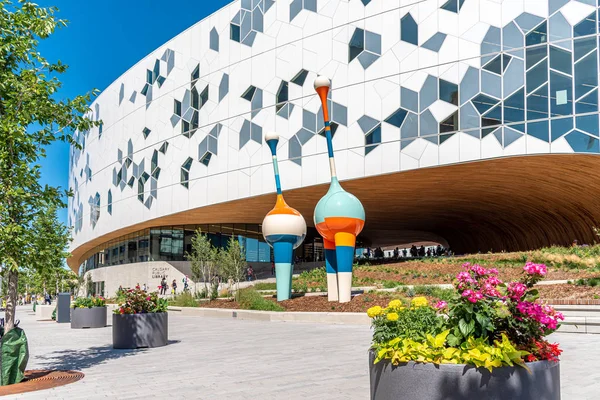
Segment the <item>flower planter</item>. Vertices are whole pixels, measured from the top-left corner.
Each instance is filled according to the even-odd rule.
[[[168,312],[161,313],[123,314],[113,314],[112,325],[113,348],[120,349],[148,348],[166,346],[168,339]]]
[[[107,307],[94,307],[90,308],[73,308],[71,312],[71,329],[96,328],[101,328],[106,327],[107,323]]]
[[[491,374],[487,369],[461,364],[444,364],[438,365],[409,362],[394,366],[385,359],[374,365],[375,353],[371,350],[369,354],[370,389],[372,400],[421,400],[425,399],[498,400],[560,400],[560,362],[543,361],[526,363],[531,372],[519,366],[495,368]]]

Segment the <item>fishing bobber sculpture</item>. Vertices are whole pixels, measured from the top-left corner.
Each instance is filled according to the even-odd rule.
[[[276,151],[279,138],[278,133],[266,133],[265,139],[271,151],[274,171],[277,196],[275,207],[267,214],[262,223],[262,233],[267,243],[273,248],[276,277],[277,301],[287,300],[291,298],[292,273],[292,264],[293,250],[300,246],[305,238],[307,229],[305,220],[301,214],[296,210],[287,205],[283,197],[280,180]]]
[[[365,223],[365,211],[360,201],[353,195],[347,192],[341,187],[336,174],[327,99],[331,84],[328,78],[320,76],[315,80],[314,85],[322,103],[324,121],[331,176],[331,182],[328,192],[317,203],[314,214],[314,221],[316,229],[323,238],[324,244],[327,274],[328,296],[329,301],[349,302],[351,300],[352,270],[356,238],[363,228]]]

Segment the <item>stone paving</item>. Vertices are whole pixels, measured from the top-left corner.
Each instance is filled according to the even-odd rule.
[[[369,388],[366,350],[370,341],[370,329],[365,326],[250,321],[184,316],[170,314],[169,336],[171,343],[166,347],[131,351],[111,349],[111,328],[80,330],[71,330],[70,325],[35,321],[30,307],[21,307],[17,315],[29,338],[30,358],[28,368],[77,369],[87,374],[82,381],[62,387],[5,398],[40,399],[134,399],[142,398],[221,399],[369,399]],[[563,400],[590,400],[600,398],[599,335],[560,333],[551,338],[555,341],[560,341],[565,351],[561,365]]]

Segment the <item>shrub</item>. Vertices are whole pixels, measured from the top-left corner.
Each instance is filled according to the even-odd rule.
[[[96,297],[79,297],[75,299],[75,300],[71,305],[72,308],[81,308],[104,307],[106,304],[106,300],[101,296]]]
[[[388,289],[392,289],[402,285],[402,283],[397,281],[389,280],[384,280],[382,283],[384,288]]]
[[[241,289],[236,293],[236,298],[241,309],[251,310],[274,311],[286,311],[283,307],[276,303],[265,298],[253,288],[249,287],[250,288]]]
[[[150,313],[159,313],[167,311],[168,303],[166,299],[158,298],[157,292],[149,293],[139,289],[130,289],[125,292],[125,300],[121,303],[120,303],[118,308],[114,310],[114,314],[127,314]]]
[[[198,307],[198,303],[192,294],[188,292],[183,292],[183,293],[176,295],[173,299],[169,300],[169,305],[171,305],[181,307]]]
[[[256,290],[276,290],[276,283],[274,282],[258,282],[253,285],[253,286],[255,289]]]

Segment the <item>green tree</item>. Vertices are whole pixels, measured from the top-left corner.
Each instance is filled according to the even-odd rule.
[[[4,269],[8,284],[8,297],[5,322],[7,332],[14,327],[15,309],[17,297],[19,274],[23,269],[42,267],[38,250],[32,247],[43,243],[44,254],[64,252],[64,241],[53,243],[34,230],[34,223],[41,214],[49,210],[64,207],[65,192],[58,188],[40,184],[40,159],[45,157],[45,147],[59,140],[73,143],[72,134],[76,129],[83,132],[99,125],[99,121],[93,122],[86,116],[93,92],[70,99],[59,100],[61,85],[59,76],[67,71],[67,66],[59,61],[53,63],[46,60],[38,51],[39,42],[51,36],[57,27],[66,26],[67,21],[55,18],[56,7],[43,8],[27,1],[0,0],[0,258],[0,264]]]
[[[225,278],[235,283],[237,292],[239,292],[239,284],[240,280],[244,279],[245,273],[247,266],[244,249],[240,242],[233,237],[230,237],[227,248],[220,248],[218,258],[221,270]]]
[[[210,290],[209,285],[215,285],[215,278],[218,272],[218,267],[217,258],[218,252],[212,245],[206,234],[202,234],[202,230],[198,229],[191,241],[192,253],[186,253],[186,258],[191,262],[191,267],[192,277],[195,283],[202,280],[204,285],[204,293],[208,298]]]

